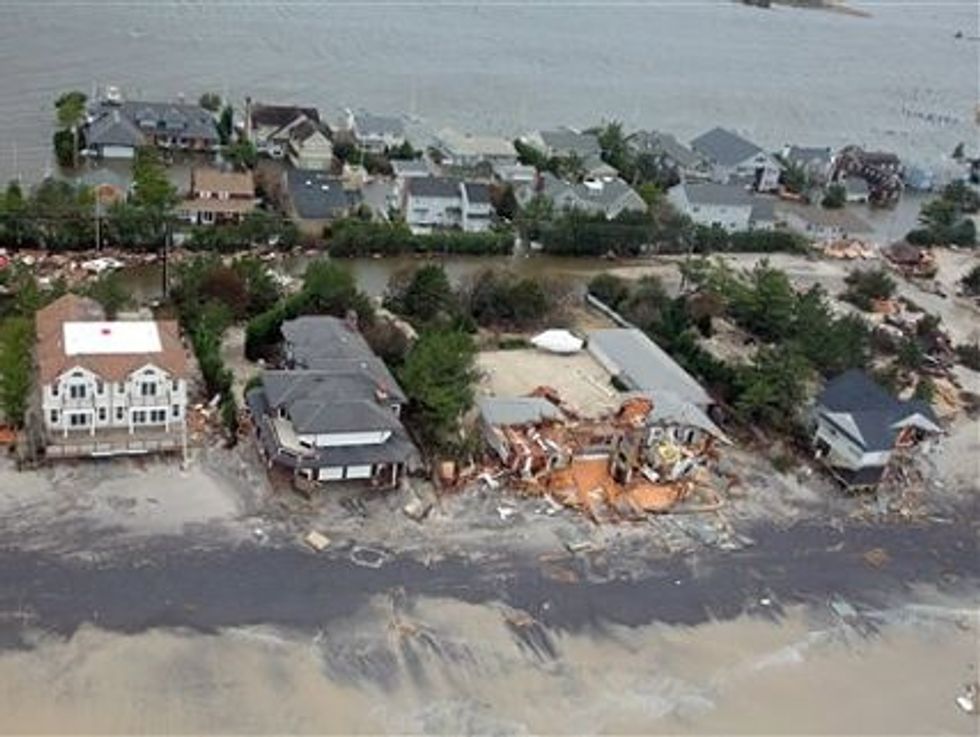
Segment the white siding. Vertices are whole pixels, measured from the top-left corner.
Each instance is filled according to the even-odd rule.
[[[391,431],[381,431],[377,432],[338,433],[324,434],[301,434],[297,436],[300,442],[309,446],[322,447],[334,447],[364,445],[375,445],[385,443],[391,435]]]

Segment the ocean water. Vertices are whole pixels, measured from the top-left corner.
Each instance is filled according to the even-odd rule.
[[[556,123],[584,126],[606,119],[621,119],[629,127],[653,127],[673,131],[685,141],[717,123],[734,128],[772,149],[789,142],[837,146],[852,142],[895,150],[913,162],[938,167],[959,141],[975,142],[978,75],[977,8],[973,0],[856,1],[871,17],[790,8],[756,9],[723,0],[694,0],[433,2],[418,0],[195,2],[184,0],[0,0],[0,178],[38,179],[49,166],[54,97],[66,89],[116,84],[131,98],[194,98],[212,89],[240,104],[246,94],[263,101],[314,103],[331,112],[347,106],[414,116],[433,130],[445,125],[509,135]]]

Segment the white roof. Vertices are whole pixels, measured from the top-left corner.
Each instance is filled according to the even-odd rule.
[[[152,321],[93,321],[91,322],[66,322],[63,326],[64,345],[65,355],[137,354],[161,352],[162,346],[157,324]]]
[[[554,353],[565,354],[575,353],[581,350],[584,344],[584,341],[576,337],[567,330],[559,329],[551,329],[543,332],[532,338],[530,342],[539,349]]]

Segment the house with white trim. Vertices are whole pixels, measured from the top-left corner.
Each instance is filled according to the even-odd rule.
[[[129,320],[107,320],[100,304],[90,299],[68,293],[36,313],[37,386],[40,397],[41,423],[48,457],[108,456],[168,451],[186,452],[186,425],[189,361],[175,321]]]

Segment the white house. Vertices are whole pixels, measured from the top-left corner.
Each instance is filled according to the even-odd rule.
[[[667,196],[676,209],[691,218],[695,223],[709,227],[717,226],[731,232],[749,229],[752,218],[753,199],[741,186],[706,182],[686,182],[677,185],[669,190]]]
[[[380,116],[360,111],[356,112],[346,110],[346,126],[361,148],[371,153],[383,153],[389,149],[403,145],[406,141],[404,126],[399,118],[388,116]]]
[[[463,182],[457,179],[444,177],[413,177],[404,180],[402,209],[406,222],[414,233],[430,233],[435,230],[457,228],[469,232],[481,232],[489,229],[492,222],[492,206],[489,193],[489,188],[485,183]]]
[[[174,321],[107,321],[98,302],[69,293],[38,312],[36,317],[38,390],[48,457],[100,456],[186,450],[186,428],[188,360]]]
[[[316,125],[321,124],[317,108],[277,105],[253,104],[250,98],[246,98],[245,111],[245,137],[254,144],[259,152],[277,158],[283,157],[288,150],[290,135],[293,129],[306,121]]]
[[[442,164],[467,168],[484,163],[494,166],[517,163],[517,154],[512,142],[505,138],[495,136],[466,134],[450,129],[443,129],[438,135],[435,147],[442,156]]]
[[[333,159],[333,146],[323,127],[310,121],[304,121],[290,131],[288,146],[288,157],[293,166],[299,169],[325,170],[331,167]]]
[[[774,191],[779,187],[780,166],[777,160],[755,144],[730,131],[717,127],[691,141],[691,148],[705,159],[711,167],[711,178],[718,183],[741,183],[751,185],[753,189],[763,192]]]
[[[552,201],[555,207],[560,210],[577,210],[592,214],[601,214],[610,221],[624,212],[644,212],[648,209],[645,201],[622,178],[614,177],[587,179],[581,182],[567,182],[549,173],[543,173],[534,185],[522,187],[518,193],[518,200],[523,206],[535,196],[539,195]]]
[[[925,435],[939,434],[941,430],[927,402],[917,400],[903,401],[896,399],[860,370],[849,370],[829,382],[818,397],[811,413],[813,445],[818,456],[824,460],[844,485],[853,488],[873,486],[880,480],[896,448],[909,446]]]

